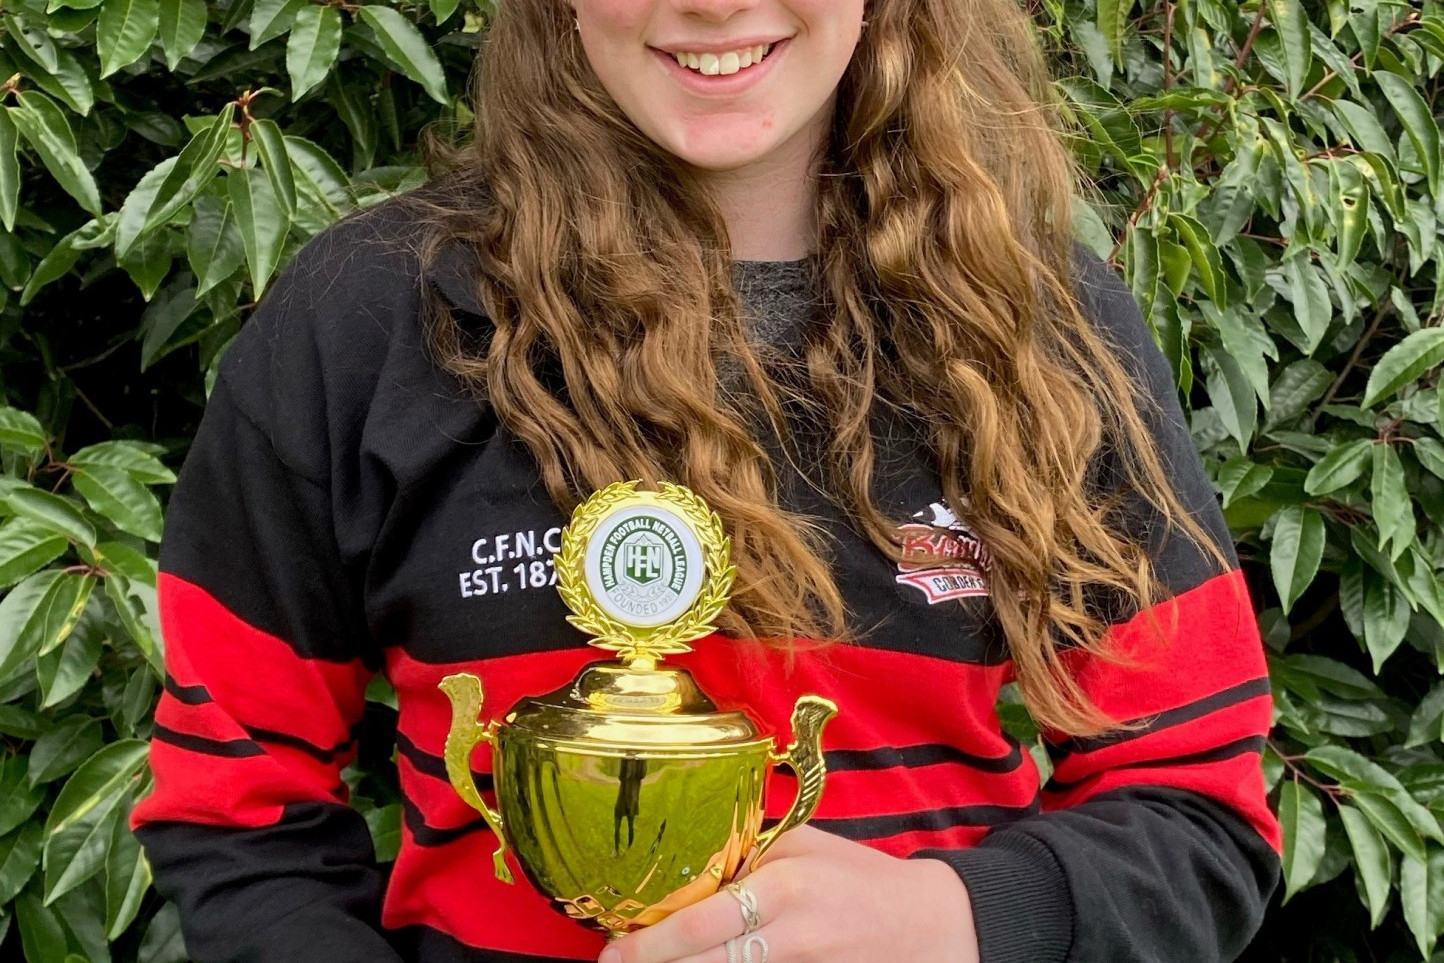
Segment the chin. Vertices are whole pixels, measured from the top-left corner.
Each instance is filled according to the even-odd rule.
[[[668,146],[672,153],[686,163],[696,168],[710,172],[723,173],[751,166],[768,157],[773,145],[763,144],[740,145],[733,140],[708,138],[705,143],[674,143]]]

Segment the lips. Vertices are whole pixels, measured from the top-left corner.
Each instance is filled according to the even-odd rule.
[[[691,92],[706,96],[731,96],[745,91],[760,82],[773,70],[780,59],[784,58],[790,41],[785,39],[774,43],[762,61],[731,74],[708,75],[678,63],[673,53],[656,48],[651,50],[667,72]],[[700,54],[709,52],[703,44],[703,49],[687,51]],[[739,48],[717,48],[724,52]]]

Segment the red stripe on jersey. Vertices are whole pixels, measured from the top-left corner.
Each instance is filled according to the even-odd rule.
[[[895,835],[882,840],[870,841],[868,845],[890,855],[900,858],[907,858],[920,851],[931,849],[965,849],[975,845],[994,827],[984,826],[959,826],[937,831],[917,831]]]
[[[247,624],[198,586],[162,572],[158,587],[168,671],[180,690],[203,685],[213,701],[185,704],[171,692],[163,693],[157,712],[158,732],[150,760],[156,781],[155,791],[134,809],[131,826],[163,820],[183,820],[211,825],[253,827],[275,824],[287,803],[311,801],[335,802],[340,770],[353,753],[347,750],[326,761],[283,740],[294,738],[326,750],[346,741],[364,706],[364,690],[371,673],[358,662],[339,664],[301,658],[286,642]],[[260,746],[264,754],[239,756],[249,740]]]
[[[518,869],[514,857],[507,856],[517,881],[511,886],[494,878],[491,857],[498,843],[489,831],[471,833],[443,846],[419,847],[408,829],[403,828],[403,845],[407,858],[398,860],[391,875],[382,916],[383,926],[392,929],[419,924],[430,926],[470,946],[519,953],[579,960],[595,960],[606,943],[604,938],[551,908],[551,900],[536,890]]]
[[[1272,699],[1267,695],[1260,695],[1184,723],[1149,732],[1085,753],[1071,753],[1058,760],[1054,777],[1062,782],[1073,783],[1115,767],[1132,765],[1202,752],[1248,736],[1260,735],[1268,731],[1272,716]]]
[[[1117,663],[1085,655],[1073,658],[1076,676],[1098,708],[1117,720],[1139,719],[1174,709],[1241,683],[1268,675],[1260,636],[1242,572],[1236,569],[1214,577],[1185,592],[1152,607],[1110,630],[1110,642],[1119,656],[1132,661]]]
[[[1193,791],[1218,800],[1238,811],[1277,852],[1282,852],[1282,831],[1277,819],[1267,805],[1259,756],[1254,753],[1245,753],[1232,758],[1194,765],[1115,769],[1103,771],[1094,779],[1062,792],[1044,791],[1044,810],[1056,810],[1079,804],[1094,796],[1115,789],[1136,786],[1167,786]]]
[[[281,820],[285,804],[309,801],[337,803],[339,799],[331,793],[335,781],[324,782],[283,764],[270,754],[233,758],[176,746],[158,737],[151,742],[150,763],[155,779],[155,790],[135,806],[130,823],[132,830],[150,822],[181,821],[218,826],[252,828],[273,825]]]
[[[342,663],[302,658],[289,643],[246,623],[199,586],[162,571],[157,584],[162,628],[166,642],[168,667],[178,686],[203,685],[214,701],[242,725],[289,734],[325,750],[349,740],[351,726],[363,711],[365,686],[373,673],[358,660]]]

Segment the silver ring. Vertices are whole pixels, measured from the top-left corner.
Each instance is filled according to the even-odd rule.
[[[728,963],[739,963],[738,954],[739,940],[741,948],[741,956],[740,963],[769,963],[770,949],[765,939],[760,935],[748,935],[744,941],[742,937],[730,939],[724,945]],[[753,959],[752,950],[754,945],[760,948],[760,957]]]
[[[755,894],[740,882],[731,882],[725,887],[739,902],[744,924],[743,936],[749,935],[756,931],[762,924],[757,900]],[[767,945],[763,942],[764,961]]]

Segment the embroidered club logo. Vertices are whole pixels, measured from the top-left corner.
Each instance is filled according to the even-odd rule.
[[[973,533],[944,504],[936,502],[913,516],[916,522],[900,525],[904,559],[898,563],[897,583],[911,586],[923,592],[931,604],[959,598],[989,594],[986,582],[989,560],[987,550]]]
[[[693,602],[703,568],[702,550],[693,533],[676,519],[657,509],[622,509],[609,519],[587,560],[587,581],[601,605],[631,624],[658,624],[674,617]]]

